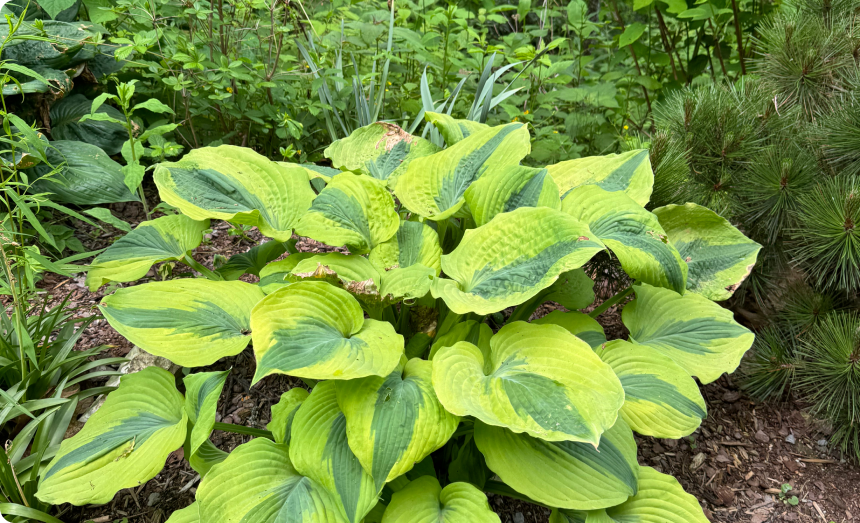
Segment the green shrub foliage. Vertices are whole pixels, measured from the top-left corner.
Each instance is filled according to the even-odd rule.
[[[146,222],[98,256],[89,285],[135,280],[159,259],[178,259],[198,245],[207,219],[254,225],[283,242],[295,232],[352,253],[296,253],[290,240],[286,259],[269,263],[260,252],[232,265],[229,281],[209,270],[208,277],[140,284],[105,297],[100,307],[111,325],[137,345],[188,367],[205,366],[252,345],[257,364],[254,384],[275,373],[302,378],[313,388],[287,390],[274,408],[268,433],[225,454],[208,441],[225,372],[191,373],[182,397],[168,372],[155,368],[127,376],[78,435],[64,442],[42,476],[37,496],[48,503],[107,503],[118,490],[155,477],[169,453],[185,444],[187,460],[203,477],[193,506],[175,513],[169,521],[301,521],[498,522],[482,490],[514,492],[555,509],[554,521],[638,520],[657,510],[686,523],[707,521],[696,501],[672,478],[638,464],[634,432],[671,439],[691,434],[708,413],[694,377],[706,384],[735,369],[755,337],[709,298],[731,295],[751,269],[759,247],[710,210],[694,204],[645,210],[654,183],[647,151],[581,159],[581,165],[520,166],[531,146],[525,125],[480,126],[427,113],[448,141],[440,151],[392,124],[373,123],[327,150],[336,170],[324,171],[270,161],[247,149],[230,146],[199,149],[179,162],[159,164],[154,175],[162,197],[183,215]],[[594,283],[581,267],[608,249],[635,283],[617,297],[634,296],[622,313],[631,338],[607,341],[598,322],[578,310],[592,304]],[[570,308],[529,323],[530,312],[549,299]],[[259,285],[236,280],[243,267],[260,275]],[[149,258],[129,245],[165,245]],[[311,190],[310,179],[326,181],[318,193]]]

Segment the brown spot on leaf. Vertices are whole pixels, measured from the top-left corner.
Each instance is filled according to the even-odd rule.
[[[405,140],[408,145],[413,141],[413,136],[408,133],[396,124],[384,122],[376,122],[386,130],[386,132],[375,145],[378,150],[383,141],[386,152],[390,152],[399,142]]]

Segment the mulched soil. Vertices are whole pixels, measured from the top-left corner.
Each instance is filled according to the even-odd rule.
[[[860,468],[844,461],[838,452],[827,445],[830,428],[807,416],[805,406],[791,400],[769,404],[754,403],[725,375],[719,380],[701,388],[708,405],[708,417],[694,434],[680,441],[638,437],[640,463],[677,477],[686,490],[699,500],[707,516],[714,522],[860,522]],[[162,473],[139,488],[121,490],[109,504],[96,507],[66,507],[60,518],[68,523],[90,521],[103,523],[127,518],[130,523],[163,523],[172,512],[192,503],[200,477],[187,465],[180,448],[170,456]],[[284,376],[270,376],[252,389],[249,385],[256,365],[250,348],[236,357],[224,358],[206,370],[232,369],[219,402],[218,421],[263,429],[270,418],[270,408],[287,389],[305,386],[301,381]],[[256,230],[248,231],[245,238],[231,233],[229,224],[213,222],[212,230],[194,257],[209,268],[216,253],[227,257],[247,250],[262,239]],[[98,313],[96,307],[106,288],[91,293],[83,286],[83,278],[70,279],[48,275],[40,285],[52,296],[51,301],[57,304],[68,291],[80,317]],[[490,506],[499,514],[503,523],[547,523],[550,510],[503,496],[489,495]],[[106,345],[103,355],[124,356],[132,346],[103,320],[97,320],[86,331],[77,349]],[[79,223],[78,236],[89,250],[106,247],[118,234],[104,233]],[[606,311],[599,319],[610,339],[627,336],[617,306]],[[229,451],[251,438],[215,430],[211,439],[219,448]],[[112,205],[113,213],[135,225],[143,219],[139,204]],[[780,494],[780,486],[789,483],[800,504],[792,506]],[[301,251],[333,250],[304,238],[297,244]],[[615,289],[609,284],[598,288],[598,301],[611,295]],[[155,267],[140,283],[159,279],[159,268]],[[558,306],[547,303],[534,314],[540,317]],[[175,274],[188,270],[182,265],[171,267]],[[182,387],[181,377],[177,377],[177,386]],[[90,406],[84,403],[79,412]]]

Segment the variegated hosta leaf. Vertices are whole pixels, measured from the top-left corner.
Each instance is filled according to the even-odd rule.
[[[173,512],[170,517],[165,523],[198,523],[200,522],[197,503],[196,502],[185,508]]]
[[[544,316],[531,322],[539,325],[548,324],[558,325],[587,343],[593,349],[606,342],[606,338],[603,327],[594,319],[588,315],[576,311],[564,312],[555,310]]]
[[[317,255],[317,253],[309,252],[301,252],[288,255],[285,259],[270,263],[263,268],[259,274],[260,280],[258,285],[266,294],[270,294],[280,288],[288,285],[293,282],[288,281],[287,278],[298,263],[306,259]]]
[[[423,223],[411,221],[402,221],[395,236],[374,248],[369,255],[368,259],[381,272],[397,268],[405,268],[417,264],[434,269],[435,275],[441,273],[441,258],[442,252],[439,241],[438,233],[431,227]]]
[[[219,398],[227,377],[229,370],[218,372],[206,372],[191,374],[182,379],[186,387],[185,402],[185,410],[193,427],[190,437],[190,454],[196,453],[203,443],[207,441],[214,427],[216,410]]]
[[[567,441],[551,442],[476,422],[474,435],[477,446],[486,459],[488,467],[513,489],[539,502],[555,507],[587,510],[609,507],[624,501],[637,492],[638,465],[636,444],[632,431],[620,417],[613,426],[603,433],[597,447],[587,443]]]
[[[179,365],[189,367],[210,365],[222,357],[236,355],[244,349],[251,339],[249,335],[251,309],[265,296],[258,286],[239,281],[215,281],[188,278],[162,282],[154,282],[121,289],[103,299],[99,308],[114,329],[147,352],[167,358]]]
[[[251,317],[252,338],[258,365],[253,383],[274,372],[310,379],[351,379],[373,375],[386,376],[397,366],[404,351],[404,341],[390,323],[365,318],[360,305],[348,292],[324,282],[312,282],[304,281],[287,286],[267,296],[253,309]]]
[[[687,267],[677,250],[670,244],[657,218],[623,192],[609,192],[596,185],[585,185],[571,190],[565,198],[562,206],[563,210],[589,226],[591,230],[618,258],[625,272],[631,277],[649,284],[669,288],[683,294],[686,285]]]
[[[88,421],[80,432],[72,438],[63,441],[55,457],[42,472],[37,495],[41,501],[55,505],[67,502],[76,505],[108,503],[119,490],[137,486],[156,476],[163,468],[169,454],[181,446],[186,436],[187,422],[182,395],[176,390],[173,374],[156,367],[150,367],[138,372],[124,376],[118,389],[108,395],[104,404]]]
[[[440,152],[413,160],[402,175],[397,179],[395,191],[397,196],[407,209],[431,220],[443,220],[453,215],[463,206],[465,190],[486,171],[518,164],[530,151],[530,140],[528,131],[523,124],[514,123],[486,129],[473,134]]]
[[[728,299],[750,273],[754,265],[761,246],[748,238],[725,219],[707,208],[691,203],[683,205],[670,205],[656,209],[654,213],[671,241],[689,267],[687,290],[700,294],[711,300],[718,301]]]
[[[289,459],[289,447],[285,444],[278,444],[264,438],[257,438],[232,450],[225,461],[213,467],[201,482],[196,494],[200,520],[207,523],[279,523],[287,521],[298,523],[343,523],[347,521],[336,501],[321,485],[296,471]]]
[[[381,284],[380,293],[386,303],[402,300],[412,300],[422,298],[429,293],[437,271],[417,263],[408,267],[392,269],[383,273],[381,277]]]
[[[317,254],[306,258],[299,261],[286,277],[288,281],[296,282],[301,281],[325,281],[331,284],[345,289],[360,299],[365,296],[370,300],[379,301],[379,287],[381,283],[381,277],[375,266],[362,256],[348,255],[336,252],[322,254]]]
[[[182,215],[173,215],[142,222],[138,227],[112,244],[94,259],[88,272],[86,282],[91,292],[111,281],[127,282],[136,280],[144,276],[155,263],[170,260],[179,260],[200,244],[203,238],[203,231],[209,227],[209,220],[197,221]]]
[[[394,493],[382,519],[382,523],[500,523],[500,519],[490,508],[485,494],[470,484],[461,482],[450,483],[443,489],[435,477],[421,476],[410,483],[399,491]]]
[[[670,358],[691,375],[697,377],[704,384],[714,381],[724,372],[731,373],[736,369],[743,355],[751,346],[754,340],[754,334],[734,321],[732,312],[699,295],[690,293],[682,296],[670,290],[642,284],[635,286],[636,299],[625,306],[622,313],[622,320],[630,331],[630,341],[652,347]]]
[[[311,205],[314,195],[303,167],[290,167],[270,160],[248,148],[223,145],[192,150],[178,162],[160,164],[156,167],[154,177],[162,199],[181,210],[183,214],[198,220],[213,218],[257,227],[263,235],[279,241],[288,241],[292,235],[292,230]]]
[[[546,291],[545,301],[553,301],[570,310],[577,309],[584,309],[593,303],[595,295],[593,290],[594,286],[594,281],[581,269],[576,269],[562,273],[559,277]]]
[[[351,523],[359,523],[377,502],[377,495],[382,486],[374,488],[374,479],[366,472],[348,444],[346,419],[338,404],[335,381],[325,381],[316,385],[308,398],[302,402],[293,420],[289,452],[291,461],[298,472],[310,478],[325,488]]]
[[[490,340],[493,335],[492,330],[489,325],[473,320],[468,320],[457,324],[444,334],[437,337],[433,342],[428,358],[432,360],[437,352],[444,347],[449,347],[454,345],[459,342],[464,341],[476,346],[479,349],[486,360],[490,352]]]
[[[365,176],[348,173],[343,173],[334,177],[315,199],[312,206],[302,218],[297,227],[297,233],[314,239],[331,246],[347,246],[352,254],[363,254],[394,236],[399,226],[400,221],[394,207],[394,201],[386,187]]]
[[[341,173],[341,170],[309,163],[305,164],[299,164],[300,167],[304,168],[308,175],[309,180],[316,178],[322,179],[324,182],[328,183],[331,179],[333,177]],[[295,164],[288,164],[288,166],[294,166]]]
[[[695,497],[685,492],[675,478],[658,472],[651,467],[641,467],[639,475],[639,492],[624,503],[604,510],[582,511],[554,509],[550,518],[550,523],[709,523]]]
[[[547,207],[560,210],[561,204],[558,188],[547,170],[515,165],[487,171],[465,191],[465,199],[478,226],[486,224],[496,215],[523,207]]]
[[[654,178],[647,150],[642,149],[616,154],[579,158],[558,163],[546,167],[559,188],[563,200],[570,190],[583,185],[595,184],[607,191],[614,192],[620,191],[625,193],[641,206],[645,206],[649,201],[652,191]]]
[[[341,169],[363,173],[383,182],[393,179],[403,173],[411,160],[438,152],[439,148],[431,142],[420,137],[411,135],[394,123],[377,122],[356,130],[347,137],[334,142],[324,151],[325,157],[332,160],[333,166]]]
[[[638,433],[661,438],[678,439],[692,433],[706,416],[706,404],[695,381],[679,366],[667,356],[655,349],[621,340],[612,340],[596,351],[602,360],[611,366],[624,388],[625,402],[621,409],[622,418]]]
[[[194,470],[202,477],[206,476],[213,466],[224,461],[227,457],[228,453],[218,448],[208,439],[205,439],[196,452],[192,454],[187,458],[190,466]]]
[[[588,345],[558,326],[513,322],[503,327],[490,339],[490,353],[485,357],[476,345],[464,341],[438,350],[433,359],[433,384],[440,401],[449,412],[460,416],[471,415],[490,425],[506,427],[517,433],[524,432],[547,441],[581,441],[597,445],[603,432],[614,424],[624,399],[622,386],[610,367],[601,361]]]
[[[460,244],[451,254],[442,256],[442,268],[448,279],[436,279],[431,290],[434,297],[443,299],[450,309],[459,314],[474,312],[483,315],[499,311],[507,307],[525,302],[556,281],[560,274],[580,267],[604,247],[587,226],[561,211],[542,207],[538,208],[522,208],[498,216],[490,223],[476,229],[466,231]]]
[[[336,382],[338,403],[346,416],[347,430],[350,445],[363,466],[374,478],[376,490],[380,491],[386,482],[390,481],[412,469],[414,465],[445,444],[456,430],[460,419],[447,412],[438,401],[432,385],[432,362],[414,358],[407,362],[404,355],[399,366],[386,377],[372,377]]]
[[[490,126],[474,121],[463,119],[456,119],[445,113],[425,112],[425,120],[436,127],[439,131],[448,147],[449,147],[473,134],[483,131],[490,128]]]
[[[290,443],[291,437],[291,429],[295,414],[300,406],[309,396],[307,390],[298,387],[289,390],[283,393],[278,403],[271,407],[272,415],[271,420],[265,428],[273,433],[274,439],[277,443]]]
[[[217,268],[215,272],[225,280],[232,281],[237,280],[244,274],[251,274],[259,276],[260,272],[265,266],[285,253],[287,249],[287,243],[271,240],[270,241],[257,245],[245,252],[232,255],[224,264]]]

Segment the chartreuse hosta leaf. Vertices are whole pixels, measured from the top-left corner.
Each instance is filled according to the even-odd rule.
[[[267,295],[282,287],[293,283],[286,279],[298,263],[306,259],[317,255],[316,253],[308,252],[297,253],[291,254],[284,259],[270,263],[264,267],[259,273],[260,281],[258,285]]]
[[[332,177],[342,172],[341,170],[309,163],[304,164],[299,164],[307,173],[309,180],[317,178],[321,179],[328,184]],[[277,162],[280,163],[284,163],[291,167],[295,165],[287,162]]]
[[[441,271],[441,258],[442,252],[439,241],[438,232],[428,225],[413,221],[402,221],[395,236],[379,245],[370,252],[368,259],[380,272],[392,270],[396,268],[404,268],[419,264],[433,269],[437,276]]]
[[[196,502],[185,508],[173,512],[170,517],[165,523],[198,523],[200,522],[198,510],[198,505]]]
[[[347,246],[352,254],[363,254],[394,236],[401,222],[395,210],[393,198],[385,186],[375,182],[369,177],[347,173],[343,173],[334,177],[315,199],[312,206],[303,216],[297,227],[297,233],[332,246]]]
[[[540,169],[516,165],[494,169],[490,169],[469,187],[465,193],[465,199],[478,227],[487,223],[495,216],[522,207],[547,207],[560,210],[561,204],[558,188],[546,169]]]
[[[428,358],[432,360],[435,355],[441,348],[452,346],[459,342],[464,341],[468,342],[477,347],[485,357],[489,354],[490,348],[490,340],[493,335],[492,330],[487,324],[473,320],[468,320],[455,325],[447,332],[437,337],[433,342]]]
[[[595,184],[610,192],[624,192],[641,206],[645,206],[649,201],[652,191],[654,178],[647,150],[641,149],[623,153],[574,159],[547,166],[548,171],[558,186],[563,200],[571,189],[584,185]]]
[[[376,491],[380,491],[385,483],[409,471],[412,467],[448,441],[458,426],[459,418],[446,411],[437,398],[432,385],[432,362],[415,358],[407,362],[404,356],[396,369],[386,377],[372,377],[336,382],[338,403],[346,416],[346,427],[350,445],[363,466],[374,478]]]
[[[438,153],[413,160],[402,175],[397,178],[395,191],[397,196],[407,209],[431,220],[443,220],[455,214],[465,203],[464,195],[467,188],[485,172],[517,164],[530,152],[530,136],[524,124],[513,123],[489,128],[475,133]]]
[[[229,370],[217,372],[204,372],[187,375],[183,380],[186,388],[185,401],[185,410],[189,420],[193,425],[190,437],[190,455],[195,454],[208,439],[214,427],[217,404],[228,374]]]
[[[750,273],[755,263],[761,245],[749,239],[726,220],[707,208],[691,203],[683,205],[670,205],[656,209],[654,212],[672,244],[675,246],[689,267],[687,290],[700,294],[711,300],[718,301],[728,299]]]
[[[285,444],[278,444],[264,438],[256,438],[232,451],[224,461],[214,466],[202,481],[196,494],[200,521],[208,523],[276,523],[286,522],[303,523],[344,523],[348,521],[335,500],[322,485],[296,471],[289,458],[289,447]]]
[[[186,436],[187,417],[183,407],[183,398],[174,385],[174,376],[163,369],[151,367],[138,372],[124,376],[118,389],[109,394],[104,404],[88,421],[78,434],[62,443],[55,457],[42,472],[37,497],[43,502],[56,505],[67,502],[76,505],[108,503],[119,490],[137,486],[156,476],[162,469],[169,454],[181,446]]]
[[[444,140],[447,146],[451,146],[469,136],[476,133],[490,128],[488,125],[475,121],[463,119],[456,119],[445,113],[425,112],[425,120],[433,125],[438,129]]]
[[[582,269],[575,269],[561,274],[556,282],[546,289],[545,301],[553,301],[558,303],[568,309],[582,309],[587,307],[593,303],[595,295],[593,290],[594,286],[594,281],[589,277],[585,273]]]
[[[564,312],[555,310],[546,315],[531,322],[537,324],[552,324],[562,327],[572,334],[589,344],[590,347],[595,348],[606,342],[606,338],[603,327],[594,319],[588,315],[576,311]]]
[[[373,375],[386,376],[397,366],[404,351],[404,341],[390,323],[365,318],[360,305],[348,292],[324,282],[303,281],[285,287],[269,295],[257,304],[251,315],[251,326],[254,350],[257,360],[257,368],[254,383],[273,372],[311,379],[351,379]]]
[[[553,283],[561,273],[580,267],[604,247],[588,227],[564,212],[544,207],[533,208],[528,207],[501,214],[484,226],[466,231],[460,244],[451,254],[442,256],[442,270],[449,279],[436,279],[431,290],[434,297],[441,297],[451,310],[459,314],[474,312],[483,315],[499,311],[507,307],[525,302]]]
[[[170,260],[179,260],[200,244],[203,238],[203,231],[209,227],[209,220],[197,221],[182,215],[173,215],[142,222],[138,227],[115,242],[92,261],[88,272],[86,282],[91,292],[111,281],[127,282],[136,280],[144,276],[155,263]]]
[[[384,483],[374,486],[374,479],[366,472],[348,444],[346,419],[338,404],[336,381],[325,381],[316,385],[310,395],[300,406],[293,419],[289,451],[290,459],[297,471],[324,487],[339,506],[350,523],[359,523],[377,502],[377,495]]]
[[[437,479],[431,476],[421,476],[394,494],[382,518],[382,523],[500,523],[500,519],[490,508],[485,494],[469,483],[459,482],[451,483],[442,489]]]
[[[625,306],[622,312],[622,320],[630,331],[630,341],[652,347],[672,359],[689,374],[706,384],[716,380],[722,373],[735,371],[743,355],[751,346],[754,340],[754,334],[734,321],[732,312],[697,294],[689,293],[682,296],[670,290],[641,284],[634,287],[637,298]]]
[[[395,178],[401,174],[413,159],[439,152],[439,148],[431,142],[420,137],[411,135],[394,123],[377,122],[356,130],[347,137],[334,142],[324,152],[325,156],[332,160],[333,166],[345,170],[360,172],[383,182]]]
[[[609,192],[596,185],[584,185],[571,190],[564,199],[563,210],[589,226],[590,230],[617,256],[625,272],[634,279],[658,286],[666,287],[683,294],[686,285],[687,267],[677,250],[670,244],[657,218],[623,192]]]
[[[660,473],[649,467],[639,467],[639,489],[638,493],[619,505],[607,509],[590,511],[554,510],[550,518],[550,523],[709,523],[695,497],[685,492],[682,487],[674,477]]]
[[[476,444],[486,460],[488,467],[506,483],[517,491],[537,501],[554,507],[588,510],[613,506],[636,494],[639,467],[636,455],[636,444],[632,431],[620,417],[614,425],[603,433],[597,448],[588,443],[566,441],[552,442],[513,432],[504,428],[491,426],[476,421],[474,437]]]
[[[178,162],[160,164],[156,167],[154,177],[162,199],[181,210],[183,214],[198,220],[213,218],[257,227],[263,235],[281,241],[288,241],[292,235],[292,230],[311,205],[314,198],[305,170],[299,166],[291,167],[270,160],[248,148],[223,145],[218,147],[208,147],[193,150]]]
[[[291,435],[291,428],[296,412],[303,402],[308,398],[309,394],[306,389],[298,388],[293,388],[283,393],[278,403],[272,406],[272,416],[271,420],[265,428],[273,433],[274,439],[277,443],[290,443]]]
[[[598,349],[597,353],[603,361],[610,365],[620,380],[625,392],[625,402],[621,409],[621,416],[637,433],[662,438],[677,439],[691,434],[706,416],[706,404],[695,381],[677,364],[667,356],[655,349],[621,340],[613,340]]]
[[[210,365],[222,357],[236,355],[244,349],[251,339],[249,335],[251,310],[265,295],[258,286],[239,281],[215,281],[188,278],[162,282],[153,282],[121,289],[103,299],[99,308],[114,329],[147,352],[167,358],[178,365],[190,367]]]
[[[490,425],[500,426],[550,441],[580,441],[597,445],[603,432],[614,424],[624,399],[624,391],[618,379],[607,364],[603,363],[587,344],[557,325],[538,325],[521,322],[513,322],[503,327],[490,339],[490,352],[485,356],[477,346],[467,342],[459,342],[450,347],[441,348],[433,358],[433,385],[439,400],[449,412],[460,416],[471,415]]]

